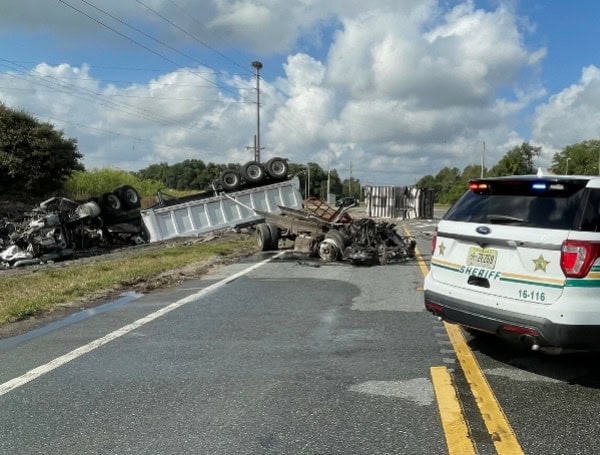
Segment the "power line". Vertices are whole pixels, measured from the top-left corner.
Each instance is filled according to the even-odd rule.
[[[231,63],[240,68],[250,75],[254,74],[244,66],[235,61],[231,59],[226,55],[217,50],[206,43],[193,34],[179,26],[179,25],[170,20],[140,0],[134,0],[139,4],[160,18],[168,23],[175,28],[202,45],[208,49],[216,53]],[[172,0],[169,1],[181,10],[185,12],[197,23],[200,23],[178,4]]]
[[[96,69],[101,69],[117,71],[127,71],[164,73],[165,69],[163,68],[137,67],[130,67],[94,64],[91,68]],[[204,71],[200,71],[188,68],[184,68],[186,73],[195,74],[222,74],[228,76],[243,76],[242,74],[227,72],[213,68],[207,65],[203,65],[210,70]],[[16,63],[38,65],[40,61],[22,60],[11,60],[11,62]],[[65,62],[54,62],[46,61],[45,63],[51,66],[59,66]],[[139,81],[116,80],[113,82],[137,82]],[[178,66],[177,72],[182,71],[182,67]],[[249,86],[246,90],[253,90],[254,88]],[[211,81],[210,86],[215,86],[214,82]],[[244,90],[243,88],[239,88],[239,90]],[[84,62],[81,64],[88,64]]]
[[[155,121],[164,125],[177,125],[176,123],[166,118],[145,110],[126,104],[103,99],[104,95],[95,91],[66,82],[52,76],[44,75],[38,76],[32,75],[36,78],[31,82],[39,84],[47,88],[64,93],[71,96],[80,96],[84,98],[90,98],[100,104],[130,115],[135,115],[151,121]],[[21,70],[20,72],[25,75],[25,80],[30,80],[31,75]],[[20,79],[16,74],[6,74],[10,77]],[[14,65],[14,66],[26,69],[20,65]],[[39,73],[39,71],[31,70],[35,73]],[[72,89],[74,89],[78,93],[74,93]],[[5,60],[0,58],[0,61],[7,61]],[[186,128],[181,126],[185,130]]]
[[[118,94],[99,94],[99,96],[107,97],[141,99],[145,99],[161,101],[174,101],[214,103],[222,103],[222,100],[218,99],[210,99],[192,98],[188,97],[184,98],[152,96]],[[21,87],[0,86],[0,89],[19,91],[30,91],[30,89]],[[234,103],[243,104],[255,104],[255,102],[247,101],[235,100]],[[11,75],[0,71],[0,74],[4,74],[10,77]],[[52,92],[56,90],[48,88],[47,92]]]
[[[192,56],[180,50],[157,38],[152,36],[144,31],[138,27],[134,26],[110,13],[105,10],[98,7],[86,0],[80,0],[84,3],[98,11],[106,15],[114,20],[135,31],[150,39],[175,52],[189,59],[194,61],[199,64],[205,66],[209,66]],[[209,79],[202,77],[213,85],[216,85]]]
[[[139,4],[158,17],[177,29],[203,46],[207,48],[221,56],[228,61],[232,63],[246,72],[254,76],[247,67],[243,66],[231,59],[227,56],[209,45],[203,41],[193,34],[183,28],[163,15],[140,0],[134,0]],[[178,4],[171,0],[171,3],[178,7],[180,10],[185,11]],[[198,22],[195,18],[194,21]]]
[[[56,0],[79,13],[87,17],[91,20],[108,29],[125,39],[172,64],[177,68],[181,68],[181,65],[177,62],[155,50],[149,47],[137,40],[127,35],[108,25],[102,21],[90,15],[69,3],[64,0]],[[197,76],[216,86],[214,82],[209,79],[199,75]],[[83,2],[93,7],[99,11],[104,11],[99,8],[95,7],[85,0],[80,0]],[[234,90],[226,89],[235,95],[239,95]],[[150,37],[159,43],[161,41]],[[113,17],[108,13],[104,13],[111,17]],[[131,27],[135,29],[136,27],[130,26]]]
[[[90,81],[108,83],[116,83],[134,85],[138,84],[149,85],[150,81],[129,80],[119,79],[108,79],[92,77],[70,77],[69,80],[75,80]],[[212,83],[207,85],[193,84],[186,84],[178,82],[159,82],[153,81],[151,86],[161,86],[165,87],[172,86],[182,87],[211,88],[216,87],[220,89],[227,89],[227,87]],[[214,71],[194,71],[192,70],[182,71],[179,69],[170,74],[176,74],[181,72],[193,74],[214,74]],[[16,66],[20,66],[26,68],[19,63],[30,63],[39,64],[39,62],[12,60],[3,59],[3,61],[10,63]],[[132,68],[125,68],[121,67],[116,69],[127,71],[131,70],[140,71],[149,71],[164,72],[164,70],[154,69]],[[50,62],[44,62],[51,66],[58,66],[64,63]],[[115,69],[115,67],[106,67],[94,65],[94,69],[102,68],[107,69]],[[250,91],[255,89],[250,87],[246,89],[239,87],[236,89],[240,91],[246,90]],[[4,72],[0,72],[0,74],[8,74]],[[28,70],[33,71],[33,69],[29,69]]]
[[[58,119],[45,115],[40,114],[32,111],[28,111],[28,112],[41,118],[45,118],[51,121],[66,123],[74,125],[92,130],[98,131],[112,135],[122,137],[133,139],[139,141],[152,143],[152,141],[134,136],[100,128],[78,122],[71,121],[62,119]]]
[[[157,146],[167,146],[171,148],[175,148],[175,146],[170,144],[159,143],[155,141],[117,132],[96,127],[86,124],[57,118],[30,111],[28,112],[40,118],[48,119],[48,121],[61,122],[74,125],[92,130],[98,131],[115,136],[132,139],[135,141],[151,144]],[[135,160],[127,159],[119,159],[111,158],[111,161],[124,162],[137,162],[154,163],[157,161],[137,157]],[[177,146],[177,149],[185,149],[196,150],[189,147],[185,147]],[[88,161],[102,162],[98,159],[92,159],[84,157]]]

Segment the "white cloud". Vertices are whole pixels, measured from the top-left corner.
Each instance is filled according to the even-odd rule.
[[[600,109],[600,69],[594,65],[590,65],[582,70],[581,80],[550,98],[548,102],[537,107],[532,137],[537,143],[552,144],[556,147],[560,148],[589,139],[598,139],[600,135],[600,117],[597,113]]]
[[[520,20],[506,7],[484,12],[467,1],[446,12],[437,1],[357,0],[316,1],[238,0],[190,1],[145,0],[147,4],[221,50],[230,46],[284,55],[282,76],[271,82],[265,67],[261,84],[261,145],[265,147],[264,156],[281,155],[297,162],[316,161],[336,168],[347,177],[351,162],[355,176],[375,184],[408,184],[445,166],[460,167],[479,162],[482,140],[488,144],[487,163],[492,163],[523,139],[513,130],[520,114],[545,93],[539,85],[519,85],[519,76],[524,72],[535,74],[544,56],[544,49],[526,50],[519,26]],[[110,85],[93,77],[89,66],[39,64],[29,75],[15,69],[0,74],[0,99],[11,107],[21,107],[54,120],[70,136],[77,136],[88,167],[111,166],[135,170],[159,161],[178,162],[189,157],[216,162],[244,162],[252,156],[247,149],[256,131],[255,81],[249,70],[247,76],[227,76],[201,66],[163,74],[145,83]],[[0,21],[33,26],[43,23],[55,32],[76,33],[85,42],[88,23],[78,14],[56,14],[57,6],[36,2],[37,14],[26,13],[24,7],[34,0],[25,0],[9,11],[0,5]],[[137,2],[104,1],[102,8],[118,16],[133,17],[173,38],[176,34],[172,27],[158,27],[158,17],[141,13]],[[338,23],[327,53],[319,58],[294,50],[298,40]],[[547,112],[556,104],[574,106],[566,100],[552,100],[545,109],[539,109],[535,133],[542,139],[553,118]],[[596,79],[591,76],[576,85],[590,91]],[[178,33],[181,40],[194,41]]]

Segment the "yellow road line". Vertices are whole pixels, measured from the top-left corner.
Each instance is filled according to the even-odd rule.
[[[459,326],[451,324],[444,323],[445,327],[458,359],[474,397],[497,452],[500,455],[517,455],[524,454],[514,432],[475,357],[467,344]]]
[[[468,346],[460,328],[456,325],[444,323],[445,327],[462,370],[466,378],[490,436],[499,455],[520,455],[524,453],[509,422],[508,421],[477,360]],[[415,251],[417,262],[424,276],[428,273],[428,269],[417,247]],[[408,237],[413,237],[404,225],[403,229]]]
[[[443,366],[439,366],[430,368],[432,382],[435,393],[441,420],[449,452],[449,455],[474,455],[477,453],[472,438],[471,440],[469,429],[459,400],[457,391],[447,368]]]

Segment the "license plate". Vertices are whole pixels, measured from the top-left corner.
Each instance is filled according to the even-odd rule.
[[[490,269],[494,269],[495,267],[498,252],[494,249],[487,249],[475,247],[470,247],[467,258],[467,265]]]

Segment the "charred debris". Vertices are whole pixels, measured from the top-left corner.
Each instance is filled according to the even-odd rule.
[[[96,255],[117,248],[143,244],[150,241],[148,231],[141,215],[140,195],[133,187],[125,185],[103,195],[78,201],[62,197],[53,197],[28,210],[18,210],[0,207],[0,268],[11,268]],[[370,218],[353,218],[349,213],[350,207],[335,208],[317,199],[312,198],[304,201],[302,210],[280,207],[280,213],[256,212],[264,218],[264,223],[254,225],[261,250],[277,249],[281,238],[295,241],[295,250],[307,252],[326,261],[344,261],[359,265],[386,264],[414,259],[416,242],[399,234],[394,223],[378,222]]]
[[[353,218],[349,211],[354,205],[336,208],[322,201],[313,198],[305,200],[303,210],[297,210],[279,206],[281,214],[260,213],[265,217],[265,223],[257,226],[256,231],[259,248],[264,251],[278,249],[280,240],[289,240],[294,242],[294,250],[320,257],[324,262],[345,261],[357,265],[382,265],[407,261],[415,257],[416,240],[398,234],[395,223],[387,222],[378,222],[370,218]]]
[[[133,187],[126,185],[105,194],[82,201],[76,201],[62,197],[53,197],[42,202],[31,210],[0,209],[0,267],[7,268],[38,264],[86,255],[98,254],[116,247],[146,243],[146,236],[140,213],[140,196]]]

